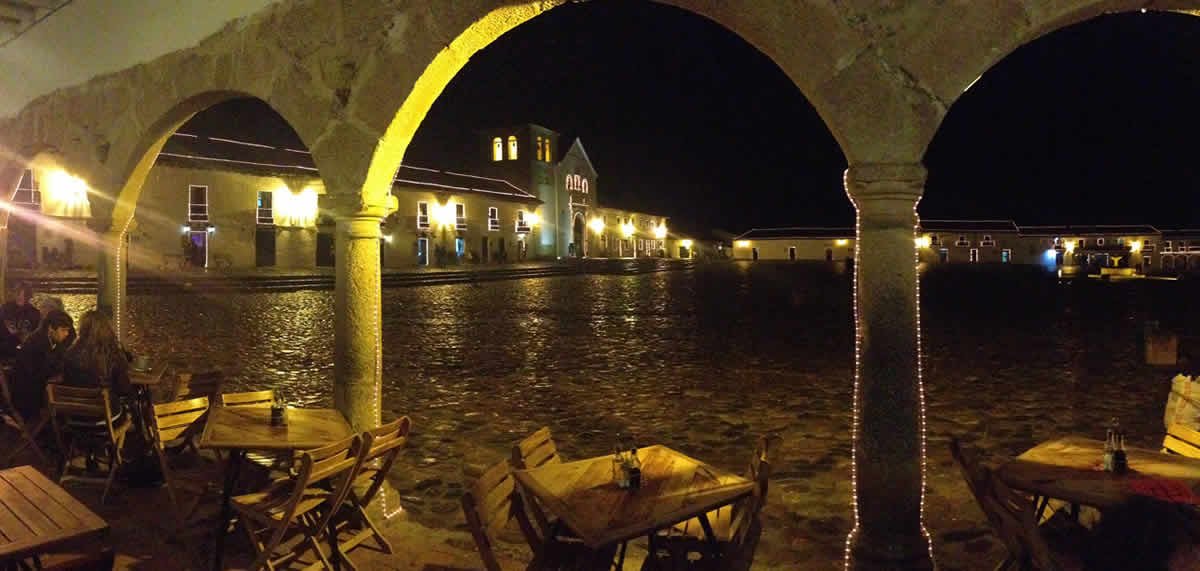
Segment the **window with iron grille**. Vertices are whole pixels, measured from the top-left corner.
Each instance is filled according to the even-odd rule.
[[[273,215],[273,192],[269,191],[259,191],[257,201],[257,224],[262,225],[270,225],[274,224]]]
[[[500,221],[497,207],[488,207],[488,227],[489,231],[496,231],[500,230]]]
[[[516,232],[521,233],[527,233],[531,230],[525,218],[525,211],[521,210],[517,210],[516,228]]]
[[[465,230],[467,227],[465,208],[465,204],[461,203],[456,203],[455,206],[456,224],[456,228],[460,230]]]
[[[188,220],[191,222],[209,222],[207,192],[208,194],[208,187],[204,185],[189,185],[189,201]]]

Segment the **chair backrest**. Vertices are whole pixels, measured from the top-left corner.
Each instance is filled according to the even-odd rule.
[[[58,384],[48,384],[46,388],[49,408],[54,415],[74,416],[88,418],[111,418],[111,405],[109,389],[99,387],[75,387]]]
[[[758,437],[756,446],[746,470],[745,477],[755,483],[753,494],[731,507],[734,511],[731,515],[731,537],[736,544],[741,545],[745,544],[754,526],[758,521],[761,511],[766,504],[769,481],[771,471],[769,439],[766,435]]]
[[[508,525],[520,509],[519,500],[509,461],[501,461],[484,472],[461,498],[461,502],[465,516],[486,571],[501,571],[501,567],[492,548],[493,538]]]
[[[165,444],[182,436],[199,423],[204,418],[209,406],[209,397],[199,397],[193,399],[153,405],[154,415],[153,419],[155,434],[157,435],[155,445],[162,449]]]
[[[329,499],[330,506],[315,529],[326,529],[331,517],[338,511],[336,507],[342,504],[353,481],[356,472],[361,467],[365,449],[362,436],[357,434],[340,441],[334,442],[320,448],[304,451],[299,454],[299,467],[294,478],[295,485],[292,497],[289,501],[289,511],[293,510],[305,494],[304,489],[322,482],[335,481],[331,487],[332,493]],[[294,513],[288,513],[285,520],[290,520]]]
[[[1167,429],[1163,444],[1164,451],[1192,458],[1200,458],[1200,433],[1192,428],[1181,424],[1172,424]]]
[[[177,375],[175,394],[175,400],[184,400],[201,396],[206,397],[213,401],[220,395],[225,378],[224,372],[217,370],[194,373],[182,372]]]
[[[540,467],[547,464],[561,463],[562,459],[559,455],[549,427],[542,427],[512,447],[512,468],[517,469],[530,469]]]
[[[363,495],[355,497],[359,505],[365,507],[371,501],[381,488],[391,467],[407,442],[407,437],[411,430],[411,420],[406,416],[364,433],[364,456],[362,473],[371,480]],[[370,466],[371,462],[379,465]]]
[[[266,390],[232,393],[225,393],[221,395],[222,405],[228,407],[259,406],[268,407],[274,402],[274,391],[271,389]]]
[[[49,413],[54,431],[61,443],[61,429],[58,417],[79,418],[90,420],[103,419],[110,441],[115,443],[117,439],[116,430],[113,423],[113,414],[109,388],[74,387],[57,384],[48,384],[46,388]]]
[[[1038,522],[1032,502],[1007,486],[988,469],[980,464],[973,453],[964,449],[956,438],[952,438],[950,444],[951,452],[979,506],[1000,539],[1021,568],[1031,563],[1038,569],[1045,571],[1058,571],[1060,567],[1053,557],[1050,548],[1038,531]]]

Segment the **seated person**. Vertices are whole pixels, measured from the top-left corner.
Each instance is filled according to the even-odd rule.
[[[62,374],[64,357],[75,336],[72,318],[61,310],[51,310],[43,320],[39,328],[32,333],[18,349],[16,363],[13,370],[12,395],[14,404],[24,419],[36,418],[45,405],[46,387],[48,380]]]
[[[110,319],[107,315],[95,310],[90,310],[81,317],[78,329],[78,337],[65,354],[63,372],[63,384],[72,386],[109,388],[113,397],[131,397],[134,392],[129,376],[129,356],[118,340]]]
[[[7,356],[15,355],[17,347],[38,325],[42,319],[40,313],[32,304],[33,290],[31,285],[27,283],[22,283],[16,289],[13,300],[6,303],[0,307],[0,321],[3,325],[0,329],[0,355]]]

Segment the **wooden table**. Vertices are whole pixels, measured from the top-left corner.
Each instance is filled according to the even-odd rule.
[[[197,444],[199,448],[227,449],[229,458],[226,470],[221,515],[218,524],[214,557],[214,569],[221,569],[225,536],[231,516],[231,497],[246,450],[291,451],[317,448],[331,442],[350,437],[354,432],[341,413],[333,409],[313,409],[289,408],[287,412],[287,425],[270,426],[271,407],[248,406],[244,407],[214,407],[209,410],[207,422]]]
[[[656,445],[638,450],[642,466],[642,483],[639,490],[625,490],[618,488],[614,480],[612,456],[606,456],[515,471],[515,477],[524,490],[534,495],[540,504],[567,524],[588,547],[595,549],[624,542],[695,517],[702,517],[709,511],[732,503],[752,493],[754,482],[739,476],[727,473],[664,446]]]
[[[10,565],[24,558],[38,555],[49,549],[67,542],[106,533],[109,528],[108,524],[58,485],[52,482],[31,466],[22,466],[0,471],[0,561]]]
[[[1060,499],[1076,505],[1086,505],[1102,509],[1123,505],[1136,496],[1155,498],[1163,502],[1200,504],[1200,460],[1127,446],[1128,472],[1118,474],[1102,471],[1100,465],[1105,442],[1084,437],[1070,436],[1041,443],[1000,467],[996,472],[999,478],[1011,487],[1045,498]]]
[[[165,363],[153,363],[150,369],[144,370],[135,369],[130,364],[129,373],[130,382],[137,387],[152,387],[160,384],[164,376],[167,367]]]

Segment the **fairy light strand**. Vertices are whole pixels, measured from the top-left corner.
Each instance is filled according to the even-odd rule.
[[[855,208],[855,231],[854,264],[852,279],[852,300],[855,329],[854,350],[854,378],[852,404],[853,411],[851,432],[852,442],[851,475],[852,489],[852,503],[854,522],[852,529],[846,538],[844,556],[845,567],[849,569],[851,565],[851,548],[860,524],[857,477],[857,443],[859,419],[860,384],[860,358],[861,344],[858,293],[858,274],[860,265],[861,223],[861,212],[858,204],[850,190],[850,168],[844,172],[843,183],[851,202]]]
[[[844,564],[847,569],[851,569],[852,557],[852,545],[860,526],[860,513],[858,501],[857,466],[857,446],[860,417],[861,379],[861,331],[860,310],[858,297],[859,273],[861,254],[861,210],[850,189],[850,168],[844,172],[843,183],[856,212],[855,225],[855,250],[852,289],[853,317],[855,324],[853,412],[851,431],[852,445],[851,477],[854,524],[846,539],[844,550]],[[927,452],[925,398],[923,382],[923,353],[921,341],[920,302],[920,251],[915,241],[920,229],[918,209],[919,197],[913,205],[913,219],[912,238],[909,242],[913,248],[914,264],[915,298],[916,377],[918,393],[918,430],[921,466],[919,514],[919,525],[922,536],[925,540],[930,561],[935,561],[932,539],[925,524],[925,503],[927,487]]]

